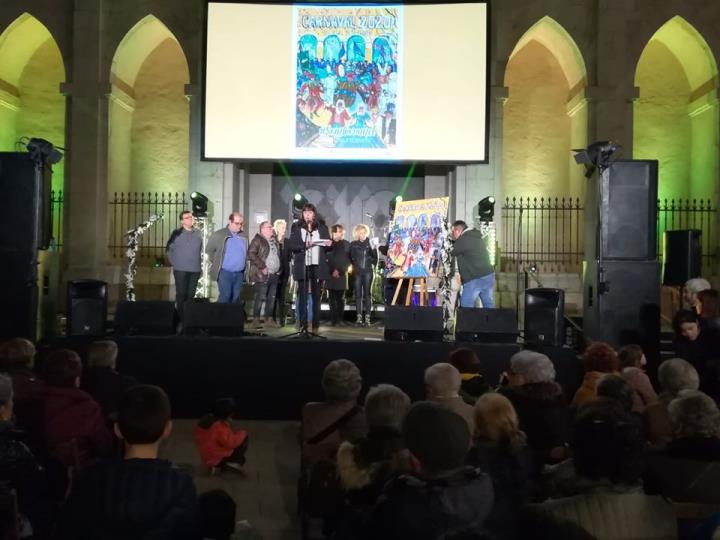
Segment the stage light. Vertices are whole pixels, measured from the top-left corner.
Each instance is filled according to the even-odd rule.
[[[389,204],[389,212],[391,216],[395,214],[394,213],[396,209],[397,204],[403,201],[403,197],[401,195],[397,195],[392,199],[391,200]]]
[[[38,138],[30,138],[26,144],[26,148],[31,155],[32,159],[39,162],[44,162],[50,165],[53,165],[61,161],[63,154],[50,142],[46,140]]]
[[[495,197],[489,196],[482,199],[478,204],[478,214],[480,221],[485,222],[492,222],[494,218]]]
[[[198,192],[192,192],[190,197],[192,204],[192,215],[195,217],[206,217],[207,215],[208,202],[209,200],[205,195]]]
[[[301,213],[303,208],[308,202],[307,198],[303,195],[299,193],[295,193],[293,200],[293,213],[297,214]]]

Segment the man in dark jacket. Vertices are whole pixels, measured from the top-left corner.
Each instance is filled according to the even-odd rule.
[[[214,232],[210,237],[205,250],[211,262],[210,277],[218,282],[218,303],[234,303],[238,301],[244,280],[244,276],[248,246],[246,238],[242,234],[244,223],[244,216],[234,211],[229,217],[228,225],[224,228]]]
[[[175,282],[176,295],[175,299],[178,312],[182,318],[184,302],[194,298],[197,284],[201,274],[202,233],[193,227],[193,215],[188,209],[180,213],[181,227],[173,231],[167,243],[166,249],[170,263],[173,268],[173,274]]]
[[[149,385],[136,385],[125,393],[119,407],[115,433],[123,440],[125,448],[124,459],[102,462],[86,468],[73,481],[73,486],[62,512],[58,538],[63,540],[106,539],[156,539],[169,540],[200,539],[197,523],[196,491],[191,477],[168,461],[158,459],[159,444],[170,435],[172,428],[169,399],[162,389]]]
[[[480,297],[483,308],[494,308],[493,292],[495,283],[495,276],[494,269],[491,264],[487,245],[481,231],[477,229],[469,229],[464,221],[455,221],[452,226],[452,235],[455,240],[452,252],[457,261],[458,271],[461,277],[463,288],[460,299],[461,307],[474,307],[476,299]]]
[[[263,221],[260,225],[260,229],[251,242],[248,251],[248,280],[254,283],[255,293],[253,327],[264,326],[276,326],[271,317],[276,295],[279,276],[282,269],[279,246],[274,236],[273,226],[270,221]]]

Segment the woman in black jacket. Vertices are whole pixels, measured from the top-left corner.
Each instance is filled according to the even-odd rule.
[[[330,307],[331,326],[336,326],[342,322],[344,314],[344,296],[348,286],[347,277],[347,272],[351,263],[349,257],[350,243],[344,239],[345,231],[344,225],[337,224],[332,226],[331,230],[333,242],[332,249],[328,254],[328,261],[330,276],[326,281],[326,288],[328,292]]]
[[[377,262],[377,254],[375,249],[371,246],[368,238],[369,234],[369,229],[367,225],[360,224],[353,227],[353,234],[354,240],[350,245],[350,259],[352,263],[352,270],[354,277],[354,283],[357,315],[356,324],[370,326],[370,313],[372,308],[371,293],[371,286],[373,275],[374,266]]]

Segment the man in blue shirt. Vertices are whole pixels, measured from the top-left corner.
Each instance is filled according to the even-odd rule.
[[[215,232],[210,237],[205,251],[211,261],[210,276],[217,281],[219,290],[218,303],[233,303],[238,301],[244,280],[244,274],[246,262],[248,245],[247,240],[242,234],[244,223],[244,219],[241,214],[234,212],[229,216],[228,226]]]

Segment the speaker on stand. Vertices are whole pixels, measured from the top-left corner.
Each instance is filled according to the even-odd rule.
[[[559,347],[563,345],[565,332],[564,319],[564,293],[563,289],[543,288],[535,288],[525,290],[525,299],[524,334],[525,342],[529,344]]]

